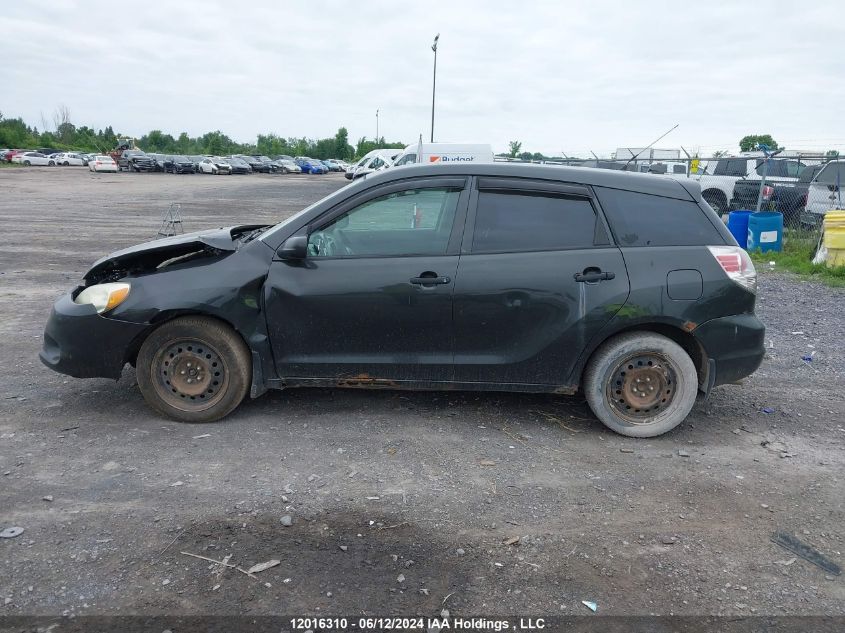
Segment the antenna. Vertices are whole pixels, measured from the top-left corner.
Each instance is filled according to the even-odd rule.
[[[591,150],[589,150],[590,152],[597,161],[600,160],[598,156]]]
[[[650,148],[656,143],[673,131],[680,125],[676,124],[666,132],[653,141],[646,147],[641,149],[637,154],[632,156],[626,163],[621,170],[625,170],[629,164],[645,151]]]

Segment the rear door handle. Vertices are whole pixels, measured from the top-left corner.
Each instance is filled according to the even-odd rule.
[[[420,285],[441,285],[448,284],[452,281],[450,277],[442,276],[421,276],[409,279],[411,284]]]
[[[581,273],[575,273],[574,278],[576,282],[585,283],[595,283],[606,280],[611,280],[615,278],[615,273],[611,272],[604,272],[597,268],[587,268]]]

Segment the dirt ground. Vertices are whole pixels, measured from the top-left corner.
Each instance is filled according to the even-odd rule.
[[[144,405],[130,367],[119,381],[79,380],[52,373],[36,359],[52,300],[75,284],[93,260],[110,251],[153,238],[168,203],[180,201],[186,230],[281,219],[347,182],[338,176],[181,176],[150,174],[93,175],[81,168],[0,169],[0,527],[23,526],[20,537],[0,540],[0,615],[45,614],[439,614],[445,605],[454,614],[589,614],[581,600],[596,601],[599,614],[790,614],[845,615],[845,577],[831,575],[770,542],[774,530],[788,531],[842,565],[845,551],[845,351],[842,337],[845,293],[763,269],[757,310],[767,326],[768,354],[761,369],[742,385],[719,387],[676,431],[654,440],[630,440],[604,430],[580,398],[510,394],[407,393],[382,391],[290,390],[248,401],[222,423],[187,426],[157,417]],[[252,576],[198,557],[227,561],[242,569],[276,558],[280,564]]]

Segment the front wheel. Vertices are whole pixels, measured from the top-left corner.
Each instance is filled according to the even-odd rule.
[[[25,165],[23,166],[31,166],[31,162],[29,160],[25,160],[23,164]]]
[[[152,332],[141,346],[136,364],[139,388],[146,401],[153,409],[166,416],[182,422],[211,422],[223,418],[238,406],[248,391],[251,380],[250,353],[242,338],[232,329],[218,320],[201,316],[189,316],[175,319],[164,324]]]
[[[632,332],[615,337],[604,343],[594,354],[588,363],[583,383],[584,392],[591,409],[603,424],[617,433],[632,437],[654,437],[672,430],[686,418],[695,403],[698,387],[697,373],[693,361],[684,349],[669,338],[650,332]]]

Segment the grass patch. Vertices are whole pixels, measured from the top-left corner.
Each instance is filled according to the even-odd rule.
[[[23,165],[18,163],[11,163],[6,161],[2,159],[0,159],[0,168],[19,168],[23,167]]]
[[[785,231],[783,250],[779,252],[770,251],[763,253],[758,250],[749,253],[758,269],[769,269],[769,262],[775,262],[774,270],[785,270],[796,274],[804,278],[815,280],[834,287],[845,287],[845,266],[830,268],[823,264],[813,264],[812,261],[818,241],[818,234],[793,231]]]

